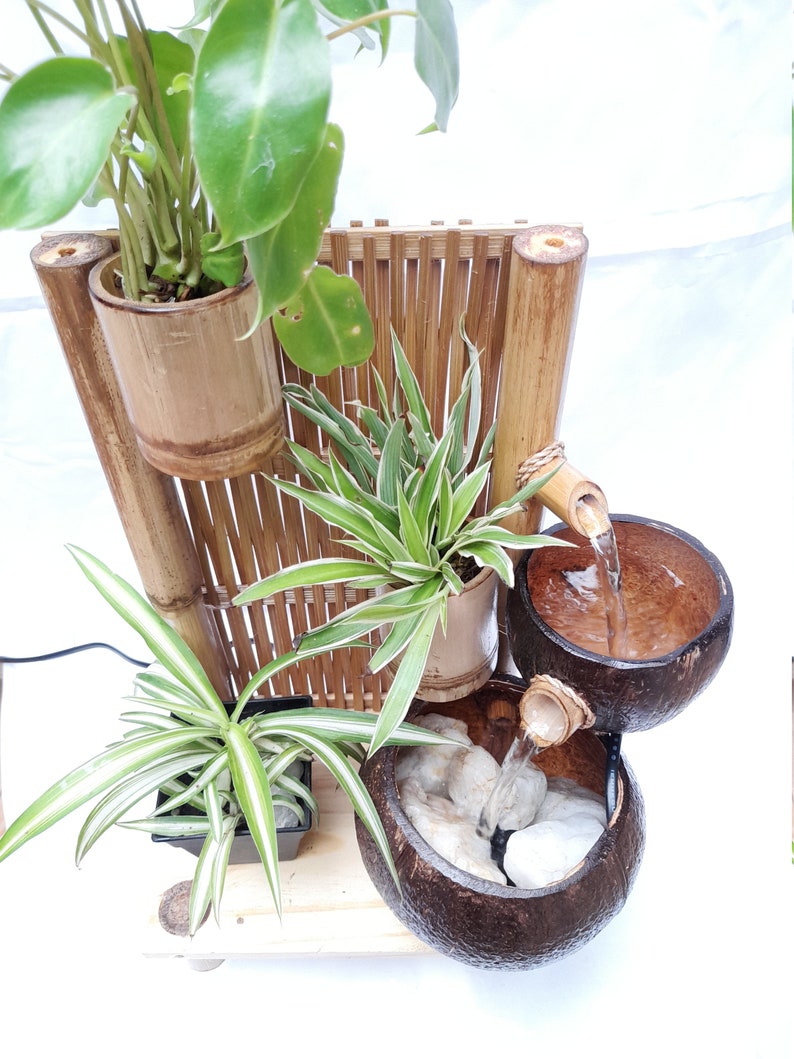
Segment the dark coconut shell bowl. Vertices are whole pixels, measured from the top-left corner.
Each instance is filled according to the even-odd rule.
[[[396,748],[386,748],[362,765],[361,774],[384,824],[402,888],[401,896],[369,835],[356,818],[357,837],[363,861],[373,883],[397,919],[428,946],[446,956],[474,967],[525,970],[556,961],[578,950],[606,926],[622,908],[639,869],[644,843],[645,830],[643,798],[626,760],[620,763],[617,807],[607,829],[575,870],[564,880],[543,888],[527,890],[486,881],[459,869],[439,855],[414,828],[401,805],[395,777]],[[451,703],[430,703],[415,699],[408,719],[427,713],[439,713],[466,721],[471,740],[487,748],[500,763],[519,729],[518,703],[525,687],[510,678],[495,678],[477,692]],[[604,745],[592,731],[578,731],[563,745],[547,749],[534,760],[550,775],[564,776],[603,795],[606,758]]]
[[[628,515],[610,515],[617,542],[629,628],[642,637],[654,621],[668,625],[665,650],[653,657],[611,658],[605,643],[602,649],[590,649],[565,637],[555,626],[559,616],[549,609],[541,616],[543,594],[551,580],[583,572],[595,562],[592,545],[563,523],[543,532],[578,544],[577,549],[548,547],[524,553],[516,567],[515,586],[507,593],[506,612],[507,634],[513,659],[525,682],[538,674],[549,674],[577,692],[596,714],[596,731],[619,733],[651,729],[679,714],[711,681],[724,661],[731,639],[733,616],[733,594],[727,574],[718,559],[696,539],[668,524]]]

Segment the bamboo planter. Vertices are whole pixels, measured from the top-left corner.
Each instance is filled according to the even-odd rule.
[[[269,323],[245,337],[257,308],[256,289],[249,274],[239,286],[209,296],[180,303],[153,304],[128,301],[117,294],[116,275],[118,257],[100,262],[89,275],[89,290],[117,376],[124,403],[141,452],[149,463],[167,475],[194,480],[217,480],[259,470],[265,460],[280,449],[283,439],[283,414],[272,332]]]
[[[484,568],[465,587],[461,595],[449,597],[446,635],[440,626],[436,628],[424,674],[416,695],[430,702],[447,702],[469,694],[483,686],[491,676],[496,665],[499,645],[499,633],[496,608],[499,579],[492,568]]]

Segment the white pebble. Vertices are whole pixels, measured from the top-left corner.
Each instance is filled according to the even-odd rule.
[[[484,805],[491,793],[500,773],[499,765],[490,753],[481,746],[473,746],[465,750],[460,751],[458,757],[451,761],[448,776],[448,794],[460,813],[476,824],[479,820]]]
[[[507,842],[504,860],[504,871],[517,887],[529,889],[544,887],[561,880],[571,873],[582,861],[603,832],[603,826],[588,813],[572,813],[565,820],[557,819],[541,821],[511,835]]]
[[[476,876],[503,884],[507,881],[491,859],[490,842],[478,836],[471,820],[461,816],[452,802],[425,792],[415,778],[408,778],[400,789],[401,801],[406,814],[422,837],[445,859],[460,869]]]

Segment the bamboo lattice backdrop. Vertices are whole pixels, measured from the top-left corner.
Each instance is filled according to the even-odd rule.
[[[371,229],[358,226],[326,233],[319,261],[358,280],[375,324],[376,346],[371,360],[389,388],[393,381],[390,327],[394,328],[418,377],[437,432],[442,430],[469,361],[457,329],[464,314],[468,334],[482,352],[484,428],[495,419],[512,240],[525,224],[487,230],[439,227],[392,230],[385,222]],[[215,482],[179,482],[203,573],[206,602],[217,624],[232,680],[238,693],[257,669],[277,655],[291,649],[294,636],[323,622],[363,594],[337,586],[285,594],[239,609],[230,602],[239,589],[284,566],[310,558],[344,553],[329,525],[280,492],[259,473]],[[261,694],[311,693],[316,704],[360,709],[378,708],[387,686],[388,675],[367,673],[368,652],[360,648],[312,658],[278,675]],[[369,364],[314,378],[300,371],[283,357],[280,366],[282,382],[315,383],[336,406],[350,412],[350,401],[376,404]],[[287,410],[287,435],[319,454],[324,443],[317,427]],[[263,472],[294,477],[288,464],[278,457]]]

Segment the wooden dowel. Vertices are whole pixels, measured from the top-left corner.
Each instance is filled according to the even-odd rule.
[[[516,491],[516,474],[521,463],[556,439],[561,414],[584,272],[588,243],[581,229],[562,225],[544,225],[531,228],[513,240],[493,471],[493,501],[502,502]],[[532,501],[525,510],[506,521],[504,525],[518,533],[535,533],[540,525],[542,504]]]
[[[155,608],[177,630],[198,657],[219,694],[226,699],[230,694],[227,666],[215,623],[202,601],[202,575],[174,480],[153,469],[142,457],[130,425],[102,333],[90,301],[87,280],[91,267],[114,251],[111,240],[95,233],[60,234],[40,241],[30,256],[73,379],[77,393],[145,590]]]

